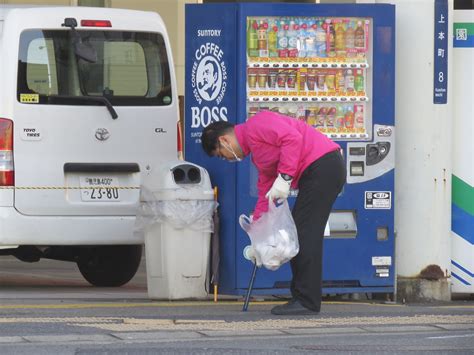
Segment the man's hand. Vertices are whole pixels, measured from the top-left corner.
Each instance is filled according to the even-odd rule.
[[[290,176],[286,175],[279,174],[277,178],[274,182],[271,188],[267,193],[265,197],[268,199],[275,200],[280,199],[284,199],[288,198],[289,195],[292,178]]]

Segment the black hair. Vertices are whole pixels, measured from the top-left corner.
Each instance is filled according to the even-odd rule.
[[[209,124],[203,131],[201,139],[202,145],[204,150],[208,156],[213,156],[213,154],[216,149],[219,142],[219,137],[220,137],[233,131],[234,127],[234,124],[224,121],[220,121]]]

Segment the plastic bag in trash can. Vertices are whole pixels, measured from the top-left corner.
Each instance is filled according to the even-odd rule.
[[[217,207],[217,202],[213,200],[182,200],[178,199],[172,200],[158,200],[153,193],[147,189],[142,187],[141,194],[141,201],[136,216],[135,229],[135,233],[141,233],[150,226],[156,223],[168,223],[176,229],[189,229],[202,232],[213,232],[213,221],[212,217],[214,212]]]
[[[292,259],[299,251],[299,243],[295,224],[287,201],[285,200],[282,204],[277,207],[273,201],[269,201],[269,208],[268,212],[263,214],[257,221],[251,222],[248,216],[241,215],[239,219],[239,223],[249,236],[255,254],[256,262],[258,266],[262,265],[266,268],[273,271],[278,269],[282,265]]]

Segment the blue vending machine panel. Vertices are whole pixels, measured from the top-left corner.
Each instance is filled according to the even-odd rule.
[[[237,47],[238,39],[237,6],[233,4],[225,5],[202,5],[196,6],[186,5],[185,78],[186,85],[185,92],[185,156],[187,160],[201,165],[207,169],[210,175],[212,185],[218,187],[221,243],[220,281],[221,289],[230,293],[234,292],[237,259],[235,261],[236,239],[236,206],[237,166],[218,159],[211,159],[206,155],[201,147],[201,136],[203,128],[213,122],[221,120],[238,123],[237,109],[238,101],[238,88]]]
[[[340,144],[347,162],[347,183],[335,204],[329,222],[332,232],[324,241],[323,280],[324,293],[392,292],[394,283],[394,230],[393,226],[394,162],[394,97],[395,7],[390,5],[228,4],[186,5],[186,158],[207,168],[220,191],[221,233],[221,290],[226,293],[241,294],[247,286],[252,265],[242,257],[242,250],[249,242],[247,235],[237,224],[239,214],[251,214],[257,199],[256,183],[258,175],[249,158],[237,165],[206,158],[199,144],[200,131],[212,121],[225,120],[239,124],[260,110],[274,110],[305,121]],[[254,286],[259,293],[287,293],[291,278],[289,264],[276,271],[261,270]],[[204,62],[199,57],[213,57]],[[209,62],[214,63],[217,70]]]

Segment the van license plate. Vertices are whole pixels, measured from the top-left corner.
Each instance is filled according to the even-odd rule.
[[[119,182],[117,177],[80,177],[80,185],[81,197],[82,201],[91,202],[116,202],[120,201],[120,193]]]

